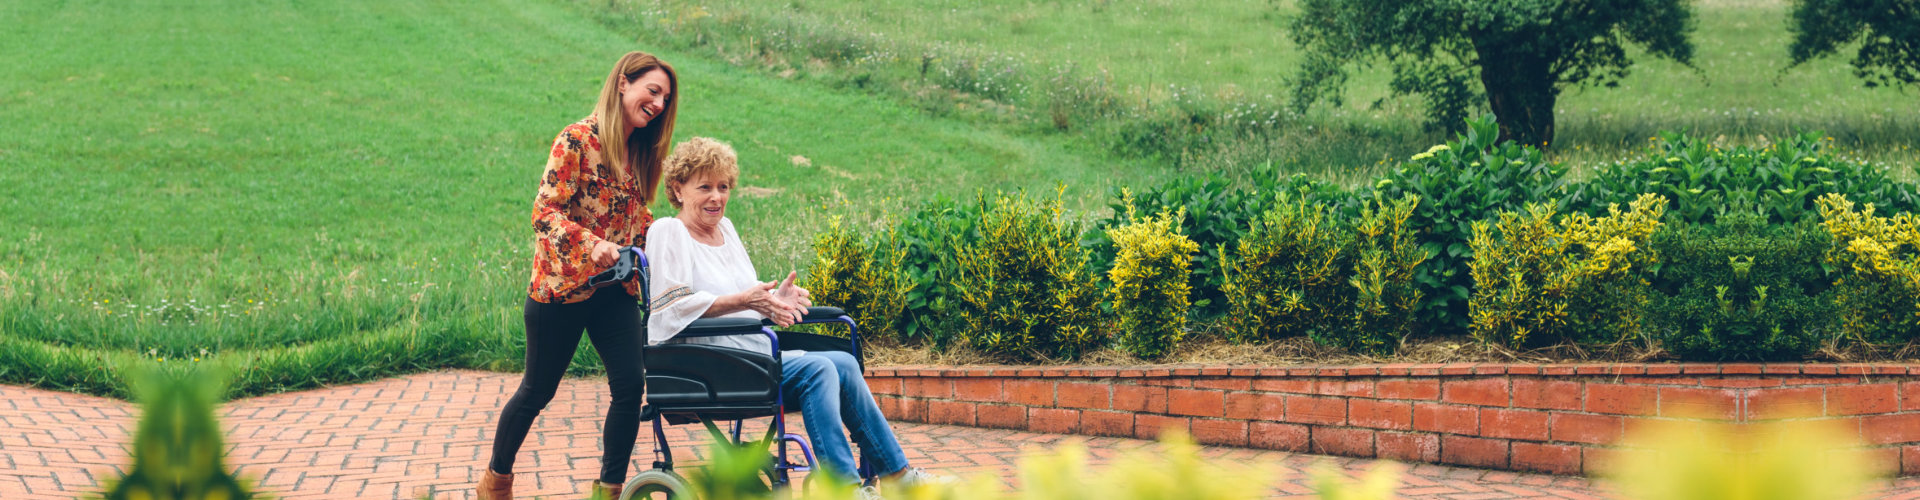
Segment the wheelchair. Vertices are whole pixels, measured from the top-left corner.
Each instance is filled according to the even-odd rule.
[[[675,472],[672,450],[665,434],[665,425],[701,423],[713,438],[740,445],[744,420],[772,416],[767,437],[777,439],[770,467],[763,471],[773,490],[789,487],[792,473],[813,471],[817,466],[811,449],[804,437],[785,431],[785,407],[780,388],[782,368],[780,352],[783,348],[815,352],[840,351],[849,353],[864,367],[857,325],[841,308],[811,307],[798,324],[838,323],[846,325],[849,338],[774,330],[772,322],[745,318],[702,318],[689,325],[675,338],[691,338],[737,335],[766,335],[772,343],[772,353],[760,353],[704,344],[664,344],[644,346],[642,356],[646,394],[640,420],[652,423],[655,444],[653,468],[640,472],[626,482],[619,500],[654,498],[656,494],[675,500],[693,499],[696,495],[684,477]],[[640,285],[642,311],[649,310],[650,286],[645,255],[638,247],[626,247],[615,265],[589,280],[587,286],[601,287],[636,279]],[[862,456],[858,473],[864,482],[874,477],[871,465]],[[797,445],[802,462],[790,462],[788,444]],[[731,433],[722,433],[715,421],[730,421]]]

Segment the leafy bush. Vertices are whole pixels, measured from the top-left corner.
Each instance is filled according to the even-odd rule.
[[[958,267],[954,282],[959,298],[955,313],[965,324],[964,336],[977,350],[1026,357],[1038,355],[1074,358],[1105,345],[1109,339],[1101,327],[1097,276],[1090,270],[1088,253],[1078,244],[1082,225],[1065,217],[1060,196],[1044,201],[1029,200],[1024,194],[1001,195],[989,201],[983,195],[979,239],[961,242],[954,256]]]
[[[1419,231],[1406,225],[1419,203],[1418,197],[1408,196],[1387,205],[1377,200],[1361,209],[1352,228],[1356,251],[1350,283],[1354,288],[1353,327],[1333,338],[1331,343],[1357,351],[1378,354],[1393,352],[1404,338],[1416,330],[1416,314],[1422,301],[1422,291],[1414,280],[1427,254],[1417,245]]]
[[[1191,256],[1197,253],[1200,246],[1180,232],[1179,227],[1186,214],[1183,210],[1175,213],[1160,212],[1159,216],[1140,219],[1131,211],[1128,215],[1134,223],[1106,231],[1119,249],[1117,261],[1108,274],[1112,284],[1109,291],[1119,323],[1118,346],[1140,357],[1151,359],[1168,354],[1184,335],[1189,305],[1189,267]]]
[[[815,255],[809,270],[809,281],[815,304],[840,307],[846,310],[857,322],[867,338],[904,340],[899,328],[909,292],[913,285],[903,268],[906,253],[900,242],[897,228],[872,236],[857,234],[837,216],[831,219],[827,230],[816,236],[813,247]]]
[[[1221,261],[1225,262],[1223,292],[1231,309],[1225,322],[1230,338],[1244,342],[1314,334],[1333,327],[1338,316],[1349,307],[1351,286],[1347,282],[1347,245],[1351,240],[1327,208],[1309,202],[1291,193],[1279,192],[1272,207],[1251,225],[1248,235],[1240,240],[1230,258],[1224,245],[1216,247]]]
[[[1617,339],[1639,332],[1639,311],[1646,301],[1647,283],[1642,277],[1657,259],[1651,250],[1645,250],[1653,233],[1660,227],[1666,200],[1655,194],[1642,195],[1625,213],[1612,206],[1607,217],[1595,218],[1578,213],[1558,218],[1551,204],[1529,204],[1524,213],[1500,212],[1497,223],[1482,221],[1473,223],[1471,274],[1476,286],[1471,300],[1472,334],[1482,342],[1516,348],[1539,346],[1546,340],[1585,342]]]
[[[983,206],[978,203],[962,203],[942,195],[928,200],[895,227],[904,256],[900,268],[910,282],[899,327],[904,338],[923,341],[938,347],[945,347],[959,328],[959,318],[952,312],[960,294],[954,285],[958,273],[957,254],[960,242],[979,241]]]
[[[1681,222],[1696,224],[1711,223],[1719,209],[1730,204],[1758,204],[1772,224],[1792,224],[1815,213],[1814,200],[1828,193],[1841,193],[1860,203],[1872,203],[1889,211],[1920,211],[1920,191],[1912,184],[1895,181],[1881,168],[1864,163],[1840,160],[1825,152],[1819,131],[1790,136],[1768,148],[1739,147],[1724,151],[1701,139],[1665,131],[1647,159],[1635,162],[1620,162],[1602,167],[1590,181],[1571,186],[1560,207],[1599,216],[1609,204],[1627,204],[1643,193],[1658,193],[1671,199],[1670,212]]]
[[[1835,301],[1840,310],[1839,327],[1843,333],[1863,342],[1880,343],[1910,341],[1920,330],[1920,216],[1905,212],[1886,217],[1873,216],[1876,206],[1869,204],[1859,210],[1844,195],[1828,194],[1817,200],[1824,227],[1832,237],[1832,245],[1826,255],[1826,263],[1837,271],[1841,277],[1835,282]]]
[[[1374,190],[1385,199],[1398,199],[1412,194],[1421,201],[1406,225],[1424,229],[1418,240],[1429,257],[1416,276],[1424,299],[1418,320],[1435,331],[1450,334],[1468,330],[1467,304],[1474,281],[1470,275],[1469,264],[1475,253],[1469,243],[1473,238],[1472,224],[1503,211],[1519,211],[1527,204],[1550,200],[1560,192],[1566,167],[1546,161],[1540,150],[1512,142],[1496,142],[1499,132],[1491,116],[1468,121],[1468,130],[1452,141],[1416,155],[1375,183]]]
[[[1273,206],[1254,223],[1229,258],[1224,245],[1216,248],[1225,264],[1226,283],[1221,287],[1231,308],[1226,323],[1229,335],[1240,342],[1303,335],[1322,343],[1375,354],[1392,352],[1413,329],[1422,292],[1413,280],[1427,255],[1416,245],[1417,235],[1407,224],[1420,201],[1412,195],[1391,203],[1375,200],[1365,205],[1351,219],[1294,192],[1281,191]]]
[[[1769,225],[1759,207],[1750,205],[1723,210],[1712,225],[1673,223],[1654,235],[1651,246],[1662,261],[1653,281],[1654,291],[1646,319],[1667,350],[1687,360],[1799,360],[1816,347],[1834,310],[1826,292],[1830,285],[1820,261],[1829,245],[1827,235],[1807,220],[1793,226]]]
[[[1318,205],[1347,206],[1353,204],[1351,196],[1336,185],[1300,174],[1283,176],[1265,167],[1254,170],[1251,185],[1237,186],[1229,179],[1216,173],[1175,178],[1143,192],[1113,188],[1110,193],[1112,216],[1098,223],[1099,230],[1090,232],[1084,243],[1093,251],[1095,269],[1104,270],[1111,268],[1117,251],[1106,230],[1132,223],[1127,214],[1185,211],[1180,230],[1204,250],[1235,244],[1247,234],[1249,226],[1268,208],[1275,192],[1294,193]],[[1194,256],[1189,284],[1193,302],[1204,316],[1215,316],[1227,310],[1227,304],[1220,287],[1224,284],[1223,264],[1216,252],[1202,251]]]

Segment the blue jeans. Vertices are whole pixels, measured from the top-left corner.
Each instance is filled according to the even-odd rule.
[[[808,352],[804,355],[783,359],[781,390],[786,405],[798,405],[820,467],[827,472],[849,482],[859,481],[857,466],[843,424],[878,474],[885,475],[905,469],[908,463],[892,430],[872,397],[856,360],[847,352]]]

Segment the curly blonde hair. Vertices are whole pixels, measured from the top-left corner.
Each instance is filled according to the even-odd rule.
[[[697,177],[712,174],[731,183],[737,180],[739,171],[736,152],[726,143],[707,137],[695,137],[675,145],[671,154],[664,160],[664,179],[667,189],[669,203],[676,209],[682,209],[682,201],[672,194],[687,182]]]

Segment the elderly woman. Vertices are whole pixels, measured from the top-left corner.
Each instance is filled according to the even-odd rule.
[[[792,272],[780,284],[760,282],[740,237],[725,212],[738,177],[737,157],[729,145],[707,138],[695,138],[676,145],[665,163],[664,181],[669,203],[680,211],[675,217],[661,219],[652,224],[644,247],[650,262],[654,294],[648,326],[650,342],[704,343],[766,353],[773,347],[764,335],[744,335],[679,339],[673,338],[696,319],[718,317],[765,318],[782,327],[795,323],[810,304],[807,291],[792,284]],[[946,478],[910,467],[891,429],[869,391],[857,361],[847,353],[782,350],[782,398],[798,402],[807,432],[825,472],[845,481],[858,481],[856,464],[843,425],[877,471],[885,472],[884,478],[908,485],[932,481],[945,482]],[[871,488],[862,490],[863,496],[874,496]]]

